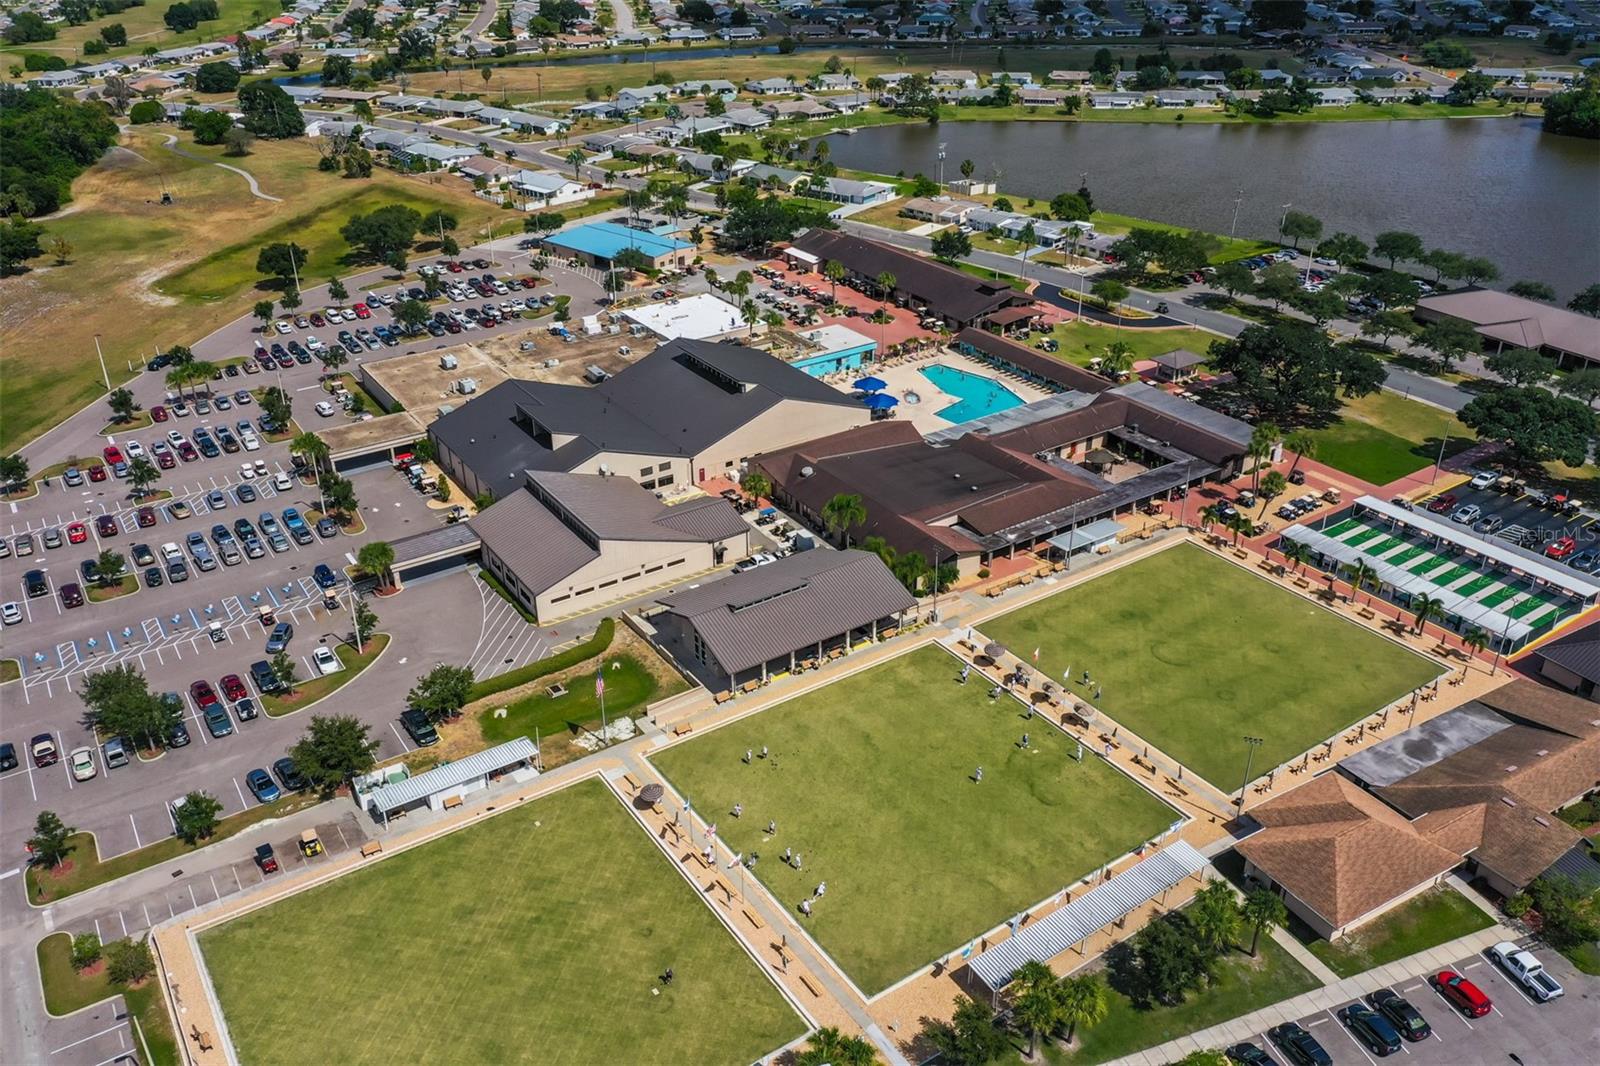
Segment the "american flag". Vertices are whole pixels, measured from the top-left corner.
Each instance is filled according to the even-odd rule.
[[[603,678],[603,673],[597,672],[595,679],[595,692],[597,699],[602,699],[604,695],[605,685]]]
[[[1037,647],[1033,650],[1032,657],[1033,662],[1038,663],[1040,656],[1040,649],[1041,648]]]

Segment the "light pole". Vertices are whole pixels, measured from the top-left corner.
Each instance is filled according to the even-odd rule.
[[[941,192],[945,191],[944,174],[944,164],[946,157],[946,150],[947,142],[939,142],[937,151],[938,173],[938,182]]]
[[[105,363],[101,346],[101,335],[97,332],[94,336],[95,345],[102,372],[102,377],[105,384],[107,393],[112,392],[112,384]]]
[[[1235,236],[1240,209],[1242,202],[1242,188],[1236,197],[1234,204],[1234,211],[1229,235],[1231,240]]]
[[[1283,205],[1283,214],[1280,221],[1280,227],[1279,232],[1280,238],[1284,236],[1284,229],[1286,225],[1287,215],[1291,206],[1290,202]]]
[[[1246,736],[1242,739],[1248,745],[1247,752],[1247,762],[1237,804],[1241,815],[1244,811],[1245,799],[1245,791],[1251,778],[1250,773],[1253,761],[1254,750],[1263,742],[1262,738]]]

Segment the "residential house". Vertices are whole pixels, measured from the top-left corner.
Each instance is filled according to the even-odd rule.
[[[616,103],[627,111],[637,110],[641,107],[667,98],[670,91],[668,86],[656,84],[635,87],[625,87],[616,93]]]
[[[593,198],[596,192],[583,184],[556,172],[520,169],[509,179],[508,184],[515,194],[525,201],[521,204],[524,210],[532,210],[576,202]]]
[[[761,105],[760,110],[772,116],[775,121],[801,121],[831,116],[836,113],[832,108],[810,97],[806,97],[796,100],[785,100],[775,101]]]
[[[744,82],[744,89],[757,95],[789,94],[797,91],[795,85],[785,78],[770,77]]]
[[[846,73],[823,73],[813,77],[810,82],[815,90],[827,92],[852,90],[860,87],[860,83],[853,75]]]
[[[969,213],[984,209],[980,203],[943,197],[918,197],[906,200],[900,207],[899,212],[902,216],[948,225],[957,225],[966,223]]]
[[[1111,92],[1109,93],[1093,93],[1090,97],[1091,107],[1095,109],[1130,109],[1143,106],[1145,98],[1143,93],[1129,93]]]
[[[894,199],[897,194],[895,184],[831,177],[824,179],[813,178],[810,187],[810,195],[817,198],[828,199],[848,204],[878,204]]]
[[[934,86],[976,89],[979,84],[979,78],[976,72],[970,70],[950,69],[938,69],[931,72],[930,81]]]
[[[717,30],[717,36],[728,42],[749,42],[759,40],[762,36],[762,31],[754,26],[736,27],[730,26]]]
[[[736,108],[728,110],[723,116],[732,127],[741,132],[748,132],[763,129],[771,125],[773,121],[772,117],[755,108]]]
[[[673,85],[673,92],[678,96],[717,95],[730,99],[737,95],[738,87],[726,79],[706,79],[702,80],[687,80]]]
[[[1048,82],[1075,85],[1084,85],[1092,82],[1092,75],[1089,71],[1067,70],[1052,70],[1047,77]]]

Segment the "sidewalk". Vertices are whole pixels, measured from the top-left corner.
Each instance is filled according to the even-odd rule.
[[[1466,956],[1477,954],[1498,941],[1516,937],[1514,931],[1497,924],[1436,947],[1333,983],[1217,1025],[1113,1061],[1130,1066],[1158,1066],[1176,1061],[1199,1049],[1219,1049],[1251,1038],[1276,1025],[1348,1003],[1382,987],[1398,985],[1428,971],[1446,968]]]

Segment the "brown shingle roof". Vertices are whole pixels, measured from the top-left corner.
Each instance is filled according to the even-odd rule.
[[[1461,855],[1424,837],[1405,819],[1338,773],[1329,773],[1253,809],[1251,815],[1265,828],[1237,844],[1238,851],[1336,928],[1352,923],[1398,896],[1456,867]]]

